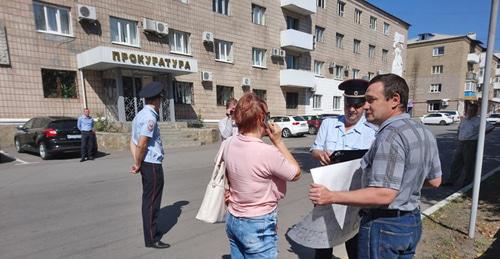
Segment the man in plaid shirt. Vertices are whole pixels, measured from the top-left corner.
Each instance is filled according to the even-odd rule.
[[[342,192],[330,191],[322,185],[312,184],[309,193],[309,197],[314,204],[339,204],[364,207],[361,211],[361,222],[359,234],[358,254],[359,258],[391,258],[406,257],[411,258],[414,254],[421,235],[421,227],[419,203],[422,186],[438,187],[441,183],[441,167],[436,140],[431,131],[422,124],[411,119],[409,115],[405,113],[407,106],[409,90],[404,79],[394,74],[379,75],[372,79],[366,93],[365,116],[368,121],[379,126],[376,138],[370,149],[361,161],[361,168],[363,172],[362,189]]]

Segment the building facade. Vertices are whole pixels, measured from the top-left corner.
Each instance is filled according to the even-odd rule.
[[[485,60],[485,48],[481,46],[481,42],[476,40],[474,33],[459,36],[425,33],[416,38],[408,41],[408,51],[406,73],[410,89],[410,98],[413,104],[412,114],[417,117],[427,113],[442,110],[457,110],[462,116],[466,107],[469,103],[474,103],[481,99]],[[490,112],[495,107],[494,90],[498,86],[492,83],[499,81],[497,70],[498,58],[494,55],[491,77],[492,79],[488,94]]]
[[[167,85],[159,118],[164,121],[203,119],[208,121],[220,118],[225,112],[225,101],[231,97],[238,98],[248,91],[252,91],[266,100],[273,115],[342,112],[343,101],[337,87],[344,79],[368,77],[402,66],[406,56],[406,40],[409,24],[364,1],[304,0],[269,1],[265,0],[217,0],[205,1],[183,0],[155,1],[93,1],[53,0],[41,1],[24,0],[20,1],[1,1],[0,8],[0,120],[21,119],[44,115],[79,115],[83,107],[89,107],[93,113],[117,121],[130,121],[143,106],[143,100],[137,97],[142,86],[156,79]]]

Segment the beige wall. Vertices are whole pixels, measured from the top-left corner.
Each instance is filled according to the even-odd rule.
[[[80,90],[82,83],[78,74],[78,99],[44,98],[40,68],[46,68],[77,71],[76,54],[98,46],[109,46],[170,55],[168,42],[148,39],[141,29],[143,17],[166,22],[170,28],[191,33],[191,56],[198,60],[198,71],[213,71],[214,79],[212,84],[201,83],[200,72],[176,77],[175,80],[192,82],[194,87],[194,105],[189,107],[205,119],[219,119],[224,113],[225,107],[216,105],[216,85],[233,86],[236,99],[243,95],[242,78],[249,77],[252,81],[251,89],[262,89],[267,91],[267,100],[272,114],[304,113],[306,89],[279,87],[279,70],[286,68],[285,63],[271,59],[271,48],[280,48],[280,31],[286,29],[285,15],[292,13],[280,7],[280,1],[250,0],[232,0],[230,17],[213,13],[210,1],[191,1],[186,5],[177,0],[155,1],[154,6],[150,2],[132,1],[96,1],[48,0],[44,2],[71,8],[73,37],[52,35],[36,31],[33,10],[33,2],[29,0],[0,1],[0,20],[6,27],[11,63],[10,67],[0,67],[0,118],[25,118],[41,115],[66,115],[75,116],[80,114],[83,103]],[[344,18],[337,16],[336,1],[328,1],[326,9],[318,8],[317,14],[310,16],[293,15],[300,19],[301,30],[312,33],[316,24],[325,28],[325,42],[317,44],[315,51],[304,53],[301,68],[311,69],[315,59],[325,62],[324,75],[330,79],[333,75],[328,69],[328,64],[333,61],[361,70],[361,76],[380,70],[390,71],[394,53],[392,45],[395,31],[407,36],[407,28],[396,20],[357,1],[347,1]],[[110,44],[109,16],[139,21],[140,48]],[[102,82],[103,72],[84,70],[88,106],[95,113],[105,113],[104,99],[106,94]],[[201,43],[203,31],[212,31],[217,39],[233,42],[233,63],[215,62],[214,50]],[[88,33],[78,21],[75,3],[88,4],[96,7],[101,32],[97,34]],[[254,68],[251,64],[252,60],[251,53],[252,47],[267,48],[267,68]],[[266,26],[256,25],[251,22],[251,3],[266,7]],[[285,97],[287,91],[299,92],[299,107],[295,110],[286,110]],[[335,32],[344,34],[344,49],[335,48]],[[354,23],[354,5],[363,11],[361,26]],[[361,40],[361,54],[352,54],[353,38]],[[368,28],[370,14],[378,18],[376,32]],[[376,46],[375,58],[371,61],[368,57],[368,43]],[[383,22],[391,24],[389,37],[382,34]],[[382,48],[389,50],[387,64],[381,61]],[[402,52],[405,61],[406,52]]]

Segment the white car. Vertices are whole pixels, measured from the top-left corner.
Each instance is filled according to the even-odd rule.
[[[450,118],[447,114],[443,113],[431,113],[423,116],[420,119],[423,124],[430,124],[447,125],[451,124],[454,122],[452,118]]]
[[[492,124],[496,126],[500,126],[500,113],[493,113],[488,116],[486,120]]]
[[[450,118],[452,118],[454,122],[459,122],[460,120],[460,115],[458,111],[454,110],[440,110],[439,113],[443,113],[447,114]]]
[[[308,132],[309,128],[307,122],[303,117],[299,116],[275,116],[277,117],[272,117],[271,120],[277,124],[281,129],[282,131],[282,137],[287,138],[293,135],[296,136],[301,136]]]

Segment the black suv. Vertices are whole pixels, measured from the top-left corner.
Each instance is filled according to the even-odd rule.
[[[70,117],[61,117],[51,116],[49,117],[36,117],[31,119],[23,125],[18,126],[14,139],[16,149],[19,153],[27,151],[38,153],[42,159],[46,160],[57,154],[68,153],[79,153],[81,145],[81,133],[77,126],[77,119]],[[97,150],[96,145],[94,145],[94,156]]]

